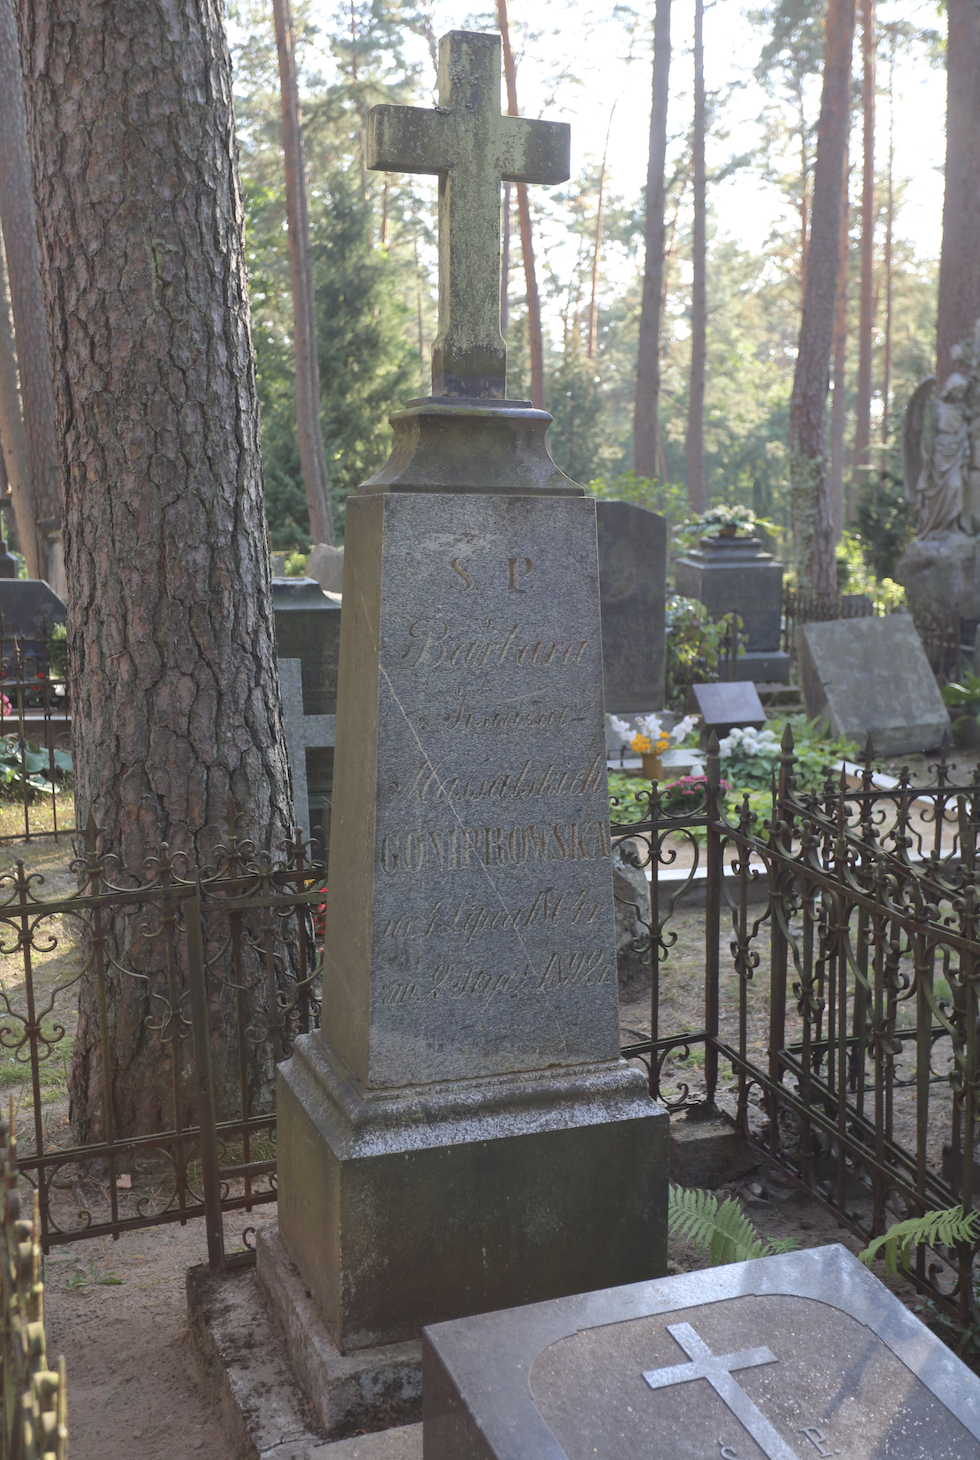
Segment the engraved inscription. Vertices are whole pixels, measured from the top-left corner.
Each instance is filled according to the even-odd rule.
[[[607,985],[613,976],[611,960],[605,947],[573,952],[551,952],[541,968],[536,970],[527,963],[520,971],[500,972],[477,963],[463,964],[445,960],[427,969],[420,967],[417,977],[393,981],[382,993],[379,1002],[386,1007],[420,1003],[441,998],[461,999],[468,998],[479,1002],[485,1007],[496,997],[509,993],[513,996],[585,986]]]
[[[609,839],[603,822],[572,822],[503,828],[498,826],[461,827],[383,835],[379,855],[382,870],[389,874],[400,872],[419,873],[425,867],[442,871],[481,866],[516,866],[557,861],[594,860],[609,857]]]
[[[456,576],[451,582],[451,586],[462,591],[468,591],[474,587],[474,580],[467,570],[471,559],[454,558],[449,565]]]
[[[436,900],[423,918],[408,917],[389,919],[382,932],[382,938],[401,939],[459,936],[466,947],[482,932],[495,932],[546,925],[587,926],[595,922],[603,908],[590,891],[565,889],[558,891],[549,887],[528,892],[527,904],[510,909],[498,906],[475,905],[464,899],[453,905]]]
[[[576,714],[572,705],[566,704],[551,709],[507,710],[482,711],[473,705],[466,703],[462,686],[457,686],[455,692],[460,702],[455,710],[444,715],[443,722],[449,729],[534,730],[563,730],[573,723],[582,723],[582,714]]]
[[[810,1441],[816,1449],[818,1455],[826,1460],[835,1455],[839,1455],[841,1451],[837,1448],[832,1450],[828,1439],[821,1429],[815,1426],[808,1426],[800,1428],[800,1433]]]
[[[534,562],[528,558],[515,558],[508,558],[508,589],[520,592],[525,592],[524,580],[534,571]]]
[[[516,623],[501,637],[456,640],[450,633],[450,626],[444,619],[422,618],[412,623],[408,630],[408,643],[401,649],[400,660],[406,668],[468,667],[477,668],[487,666],[556,667],[580,665],[591,643],[589,639],[563,641],[525,637],[525,631]],[[493,634],[492,620],[487,620],[484,625],[486,633]]]
[[[441,796],[447,800],[473,800],[486,797],[499,799],[533,799],[561,795],[585,795],[598,791],[604,784],[606,772],[605,755],[603,751],[595,754],[585,768],[577,771],[559,770],[554,760],[544,767],[532,768],[533,761],[528,758],[518,770],[511,769],[480,777],[449,773],[445,757],[435,763],[426,760],[417,769],[403,796],[423,802],[427,796]]]

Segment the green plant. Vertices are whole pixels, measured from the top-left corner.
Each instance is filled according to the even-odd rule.
[[[957,744],[962,743],[970,723],[980,720],[980,678],[967,670],[961,682],[948,682],[941,690],[943,701],[951,709],[960,711],[959,715],[952,719],[952,727],[954,738]]]
[[[83,1270],[76,1271],[67,1278],[65,1286],[68,1291],[86,1291],[89,1287],[97,1285],[107,1286],[116,1285],[124,1285],[125,1280],[117,1276],[112,1269],[100,1275],[97,1273],[95,1260],[90,1258],[87,1272]]]
[[[68,664],[67,629],[66,624],[55,624],[50,632],[48,642],[48,654],[50,675],[55,678],[67,678]]]
[[[697,600],[672,594],[667,600],[665,615],[666,641],[666,704],[676,714],[684,714],[691,686],[697,683],[713,683],[720,679],[722,658],[731,630],[731,614],[713,620],[704,605]],[[743,653],[741,641],[738,650]]]
[[[894,1224],[882,1235],[874,1239],[858,1256],[868,1267],[883,1248],[886,1275],[897,1275],[899,1261],[907,1272],[910,1268],[912,1246],[922,1245],[952,1247],[964,1242],[972,1242],[977,1236],[976,1222],[978,1214],[972,1210],[968,1212],[960,1205],[948,1209],[934,1210]]]
[[[307,558],[308,554],[301,551],[294,551],[286,557],[284,567],[285,577],[301,577],[305,576]]]
[[[72,786],[72,760],[68,753],[58,750],[53,751],[54,765],[61,778],[53,782],[49,775],[51,761],[48,750],[42,750],[32,742],[26,742],[22,758],[18,736],[12,734],[0,737],[0,793],[20,797],[26,792],[29,798],[38,793],[48,794],[65,792]]]
[[[700,538],[711,535],[735,536],[739,534],[751,535],[758,529],[774,535],[778,530],[777,525],[767,519],[758,517],[753,509],[739,503],[715,505],[698,516],[685,521],[675,532],[675,542],[681,546],[694,546]]]
[[[711,1266],[717,1266],[795,1250],[795,1244],[791,1239],[773,1240],[761,1238],[735,1198],[729,1197],[720,1206],[714,1194],[701,1189],[686,1189],[670,1184],[668,1204],[668,1229],[671,1234],[694,1243],[697,1253],[709,1250]]]

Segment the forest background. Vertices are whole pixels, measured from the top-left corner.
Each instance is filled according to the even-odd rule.
[[[686,458],[691,348],[692,157],[691,6],[675,0],[665,197],[666,233],[657,475],[639,482],[632,476],[637,341],[642,283],[652,9],[515,4],[510,16],[525,114],[573,118],[573,178],[563,188],[530,190],[543,331],[546,407],[555,416],[549,439],[554,458],[569,475],[603,495],[628,496],[681,521],[687,513]],[[435,315],[435,179],[368,172],[364,160],[364,120],[379,100],[433,106],[436,37],[449,27],[496,30],[495,13],[450,14],[447,7],[401,0],[297,0],[293,7],[309,194],[323,430],[338,541],[343,541],[343,499],[385,459],[392,439],[386,416],[412,396],[427,394]],[[817,0],[780,0],[756,11],[718,0],[706,9],[704,36],[707,95],[707,307],[704,448],[708,503],[744,505],[775,524],[776,548],[791,561],[787,438],[808,242],[823,57],[824,5]],[[877,118],[870,451],[861,464],[854,451],[859,342],[862,57],[855,45],[847,220],[848,284],[834,403],[828,400],[831,470],[840,473],[848,523],[876,577],[889,576],[915,525],[901,488],[898,443],[902,406],[920,379],[934,369],[945,93],[943,24],[937,7],[878,5],[875,37]],[[270,9],[254,0],[229,4],[268,518],[273,550],[308,552],[311,540],[297,445],[278,64]],[[510,397],[530,397],[527,313],[516,205],[512,198],[504,309]]]

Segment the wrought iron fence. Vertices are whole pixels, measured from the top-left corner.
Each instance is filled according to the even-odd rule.
[[[745,798],[734,820],[724,815],[717,753],[709,756],[704,805],[699,815],[665,816],[659,788],[649,790],[642,821],[615,827],[617,854],[650,872],[649,908],[633,903],[639,929],[635,949],[651,959],[651,1035],[624,1048],[624,1056],[646,1066],[651,1093],[674,1110],[728,1097],[741,1136],[866,1240],[895,1221],[960,1203],[972,1209],[980,1190],[976,1150],[980,1129],[980,859],[980,769],[968,785],[955,785],[944,751],[928,784],[914,787],[906,770],[893,791],[873,786],[870,753],[860,780],[831,773],[817,795],[796,787],[791,732],[787,729],[769,816],[760,824]],[[698,1002],[699,1019],[664,1027],[677,906],[697,877],[705,861],[704,987]],[[978,1248],[963,1247],[942,1268],[919,1247],[912,1273],[915,1283],[961,1322],[978,1318],[972,1275]],[[703,1051],[703,1089],[695,1092],[688,1071],[693,1050]],[[662,869],[687,862],[669,885]],[[722,1092],[721,1069],[731,1069],[733,1086]]]
[[[18,1178],[14,1117],[12,1107],[9,1121],[0,1120],[0,1188],[2,1243],[0,1254],[0,1391],[3,1403],[1,1460],[65,1460],[67,1447],[65,1362],[59,1358],[57,1370],[49,1368],[44,1327],[42,1270],[36,1194],[32,1193],[33,1211],[25,1216],[21,1183]]]
[[[36,1189],[41,1244],[44,1250],[74,1240],[204,1216],[211,1267],[220,1268],[254,1260],[254,1253],[225,1253],[224,1216],[275,1201],[275,1063],[289,1054],[294,1037],[318,1024],[322,958],[316,934],[324,883],[324,864],[311,861],[300,834],[273,857],[236,837],[234,807],[229,805],[229,833],[210,866],[199,867],[161,847],[138,879],[122,875],[90,820],[72,864],[80,889],[62,897],[42,897],[42,879],[20,863],[0,880],[0,1082],[19,1085],[32,1119],[22,1142],[20,1170]],[[117,1038],[128,1027],[158,1116],[151,1120],[128,1094]],[[88,1058],[68,1069],[79,1009]]]
[[[53,644],[46,619],[42,619],[41,632],[36,638],[11,635],[0,613],[0,803],[18,811],[0,830],[0,844],[43,837],[57,838],[75,830],[73,801],[68,791],[71,783],[71,720],[65,663]]]

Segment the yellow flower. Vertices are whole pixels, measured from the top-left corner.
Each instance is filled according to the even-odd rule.
[[[641,754],[649,753],[651,750],[651,742],[648,736],[640,733],[636,734],[631,742],[631,749]]]
[[[656,748],[656,753],[661,754],[667,749],[670,743],[670,738],[669,734],[661,734],[657,741]]]

